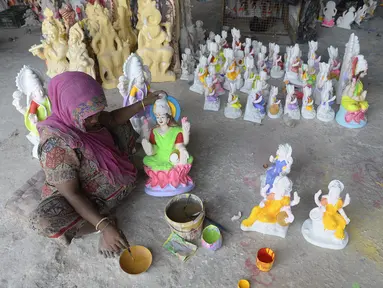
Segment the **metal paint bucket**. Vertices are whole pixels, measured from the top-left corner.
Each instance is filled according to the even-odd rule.
[[[174,197],[169,201],[165,208],[165,218],[171,230],[186,240],[191,241],[200,238],[202,233],[203,224],[205,216],[204,206],[202,200],[198,197],[192,194],[182,194]],[[195,207],[195,211],[188,211],[188,209],[184,206],[191,207]],[[201,212],[195,217],[190,216],[197,212]]]

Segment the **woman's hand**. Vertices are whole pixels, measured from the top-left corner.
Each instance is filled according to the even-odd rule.
[[[119,230],[111,223],[107,227],[106,226],[102,232],[103,236],[104,244],[102,248],[111,252],[115,252],[117,253],[121,251],[122,249],[126,249],[130,246],[124,234]]]
[[[161,97],[158,96],[163,93],[165,94],[167,93],[161,90],[157,90],[159,91],[150,92],[149,91],[147,96],[143,101],[145,106],[154,104],[156,100],[157,100]]]

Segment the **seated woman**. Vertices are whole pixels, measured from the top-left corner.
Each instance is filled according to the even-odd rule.
[[[135,136],[129,120],[132,116],[143,110],[145,106],[154,103],[157,98],[156,94],[150,93],[147,98],[130,106],[118,109],[111,112],[103,111],[107,104],[102,87],[90,76],[81,72],[65,72],[53,78],[49,84],[48,91],[52,106],[52,115],[37,125],[40,135],[39,158],[46,175],[46,182],[43,188],[42,201],[36,210],[31,220],[34,228],[47,237],[59,240],[63,245],[69,245],[74,237],[97,231],[101,232],[98,251],[106,257],[112,257],[122,249],[129,245],[124,235],[118,228],[113,220],[107,216],[108,211],[132,191],[135,185],[137,170],[130,161],[129,154],[135,143]],[[120,149],[115,145],[112,130],[117,134],[123,134],[124,139],[119,139]]]

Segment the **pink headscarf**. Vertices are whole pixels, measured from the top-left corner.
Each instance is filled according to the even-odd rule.
[[[48,88],[48,94],[51,102],[52,110],[52,115],[37,125],[39,133],[45,132],[61,138],[73,149],[81,148],[84,153],[84,157],[97,163],[99,171],[103,173],[108,179],[111,184],[118,184],[125,185],[130,184],[136,180],[137,171],[133,164],[129,161],[128,156],[120,152],[116,147],[112,136],[106,128],[100,130],[95,132],[87,132],[84,126],[84,120],[88,117],[103,111],[107,104],[103,89],[92,77],[85,73],[79,72],[65,72],[54,77],[50,82]]]

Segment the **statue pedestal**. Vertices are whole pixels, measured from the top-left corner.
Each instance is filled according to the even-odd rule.
[[[242,92],[248,94],[251,92],[254,80],[255,79],[250,79],[249,81],[249,79],[244,81],[245,83],[241,89],[239,90]]]
[[[245,108],[244,119],[246,121],[248,121],[260,124],[265,117],[266,113],[265,114],[261,114],[260,110],[255,108],[253,104],[254,96],[255,95],[249,95],[247,99],[246,110]]]
[[[285,226],[282,226],[277,223],[265,223],[257,221],[250,227],[247,227],[242,224],[241,225],[241,230],[246,231],[253,231],[268,235],[282,237],[280,238],[285,238],[288,230],[289,225]]]
[[[272,68],[270,74],[271,77],[275,79],[279,79],[283,77],[285,73],[285,71],[280,69],[280,67],[275,66],[273,67]]]
[[[347,113],[347,112],[343,107],[341,104],[339,110],[336,115],[336,120],[338,124],[344,127],[349,128],[363,128],[367,123],[367,119],[368,118],[364,117],[364,120],[360,120],[360,122],[358,123],[353,120],[349,121],[351,122],[346,122],[345,118]]]
[[[347,232],[345,232],[345,238],[341,240],[334,237],[335,230],[325,230],[323,224],[323,214],[318,206],[310,211],[310,219],[308,219],[302,224],[301,232],[304,237],[306,241],[316,246],[329,249],[338,250],[345,248],[348,243],[349,238]]]
[[[298,120],[300,120],[300,116],[301,117],[299,108],[297,109],[291,110],[287,108],[285,108],[284,113],[284,114],[288,114],[289,115],[291,119]]]
[[[322,105],[322,104],[318,107],[317,112],[317,116],[318,120],[322,121],[323,122],[329,122],[333,121],[335,117],[335,113],[333,109],[331,107],[329,111],[324,111],[325,109]]]
[[[279,108],[278,112],[276,114],[272,114],[270,111],[270,107],[267,108],[268,113],[267,111],[267,113],[269,118],[273,119],[277,119],[281,117],[283,113],[283,109],[282,105],[279,104],[278,106]],[[272,104],[275,105],[277,104]]]
[[[236,119],[242,116],[242,110],[239,108],[235,108],[229,105],[228,104],[225,108],[224,113],[225,117],[226,117],[230,119]]]
[[[205,98],[204,109],[204,110],[211,111],[219,111],[220,107],[220,99],[218,96],[217,101],[209,101],[206,96]]]
[[[193,180],[188,175],[191,169],[192,165],[190,163],[185,165],[178,165],[174,167],[168,171],[156,171],[144,165],[144,169],[149,178],[145,186],[145,193],[152,196],[159,197],[166,197],[173,196],[184,193],[190,192],[195,186]]]
[[[306,109],[307,108],[303,107],[302,108],[301,114],[304,119],[310,119],[310,120],[315,118],[316,116],[316,114],[315,107],[313,106],[311,111]]]
[[[285,79],[289,81],[289,84],[300,87],[304,87],[306,84],[299,79],[298,75],[299,74],[294,72],[288,71],[285,75]]]

